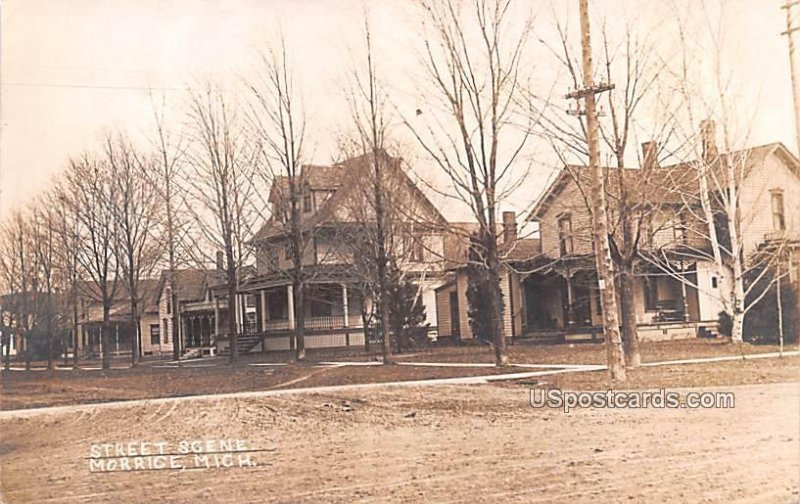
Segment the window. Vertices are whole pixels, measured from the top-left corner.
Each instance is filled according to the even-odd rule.
[[[278,247],[271,245],[267,245],[267,262],[272,269],[278,266]]]
[[[166,312],[168,315],[172,313],[172,304],[171,293],[170,288],[167,288],[165,293],[166,299]]]
[[[560,251],[560,255],[563,256],[569,255],[573,253],[573,241],[572,232],[571,215],[564,215],[558,219],[559,245]]]
[[[267,298],[267,308],[269,320],[283,320],[288,318],[288,307],[285,301],[285,295],[282,296],[278,293],[270,293]]]
[[[303,195],[303,212],[311,212],[312,210],[312,196],[311,191],[305,191]]]
[[[644,277],[644,291],[645,311],[656,311],[659,299],[658,298],[658,289],[657,278],[651,277]]]
[[[773,190],[771,196],[773,222],[773,228],[777,231],[782,231],[786,229],[784,207],[783,192],[779,190]]]
[[[157,324],[151,324],[150,329],[151,345],[160,345],[160,326]]]
[[[688,224],[687,221],[686,216],[682,211],[677,218],[673,223],[673,228],[675,243],[678,244],[686,244]]]
[[[168,319],[164,318],[166,319],[163,319],[163,330],[164,338],[163,340],[165,344],[169,343],[170,339],[170,331]]]
[[[711,277],[711,285],[713,289],[716,289],[718,286],[718,280],[716,276],[712,276],[714,277]]]
[[[414,262],[422,262],[424,259],[424,255],[425,249],[422,236],[406,235],[405,238],[404,249],[409,261]]]
[[[289,260],[293,257],[292,256],[291,248],[287,242],[284,246],[284,258],[285,260]]]

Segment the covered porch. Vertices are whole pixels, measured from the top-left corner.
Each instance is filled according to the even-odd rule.
[[[562,341],[581,340],[603,340],[603,324],[601,300],[595,270],[588,264],[572,262],[527,275],[522,279],[521,300],[524,337]],[[683,339],[705,335],[716,328],[716,312],[709,302],[710,297],[701,295],[696,286],[706,281],[717,284],[704,276],[701,268],[699,278],[697,265],[693,264],[676,272],[666,273],[642,264],[637,267],[634,288],[634,308],[640,339],[646,340]]]
[[[240,352],[295,350],[294,332],[298,325],[295,307],[294,287],[284,278],[279,280],[262,278],[256,278],[241,287],[234,302]],[[306,349],[357,346],[364,346],[364,307],[369,314],[369,302],[363,302],[353,282],[330,278],[314,278],[309,280],[304,290],[304,306],[303,315],[304,341]],[[217,326],[215,333],[221,350],[227,347],[228,338],[224,326]]]

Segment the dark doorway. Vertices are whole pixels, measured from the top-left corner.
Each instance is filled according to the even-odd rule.
[[[461,338],[460,327],[460,315],[458,295],[457,291],[451,291],[449,295],[450,297],[450,306],[451,328],[451,333],[454,338]]]

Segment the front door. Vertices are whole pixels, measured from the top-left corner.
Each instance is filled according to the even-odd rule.
[[[451,333],[454,338],[460,338],[460,315],[458,295],[457,291],[453,291],[449,293],[450,297],[450,306],[451,328]]]

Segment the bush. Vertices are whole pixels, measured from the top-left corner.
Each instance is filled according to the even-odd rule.
[[[421,299],[417,294],[419,287],[402,277],[402,273],[393,261],[389,266],[388,271],[389,284],[387,288],[387,294],[389,310],[389,329],[394,337],[394,347],[396,351],[401,352],[413,348],[418,348],[427,344],[427,331],[429,324],[425,322],[426,318],[426,311]],[[378,327],[376,337],[381,341],[383,340],[380,328],[380,313],[377,317]]]
[[[721,311],[718,315],[719,331],[722,336],[729,337],[732,335],[732,327],[733,323],[732,318],[727,312]]]
[[[751,308],[744,320],[743,337],[746,341],[757,343],[770,343],[777,344],[779,340],[777,292],[777,285],[772,285],[766,295]],[[796,342],[800,328],[800,314],[798,314],[798,296],[797,287],[791,284],[787,278],[782,278],[781,283],[781,295],[783,330],[786,344]]]

